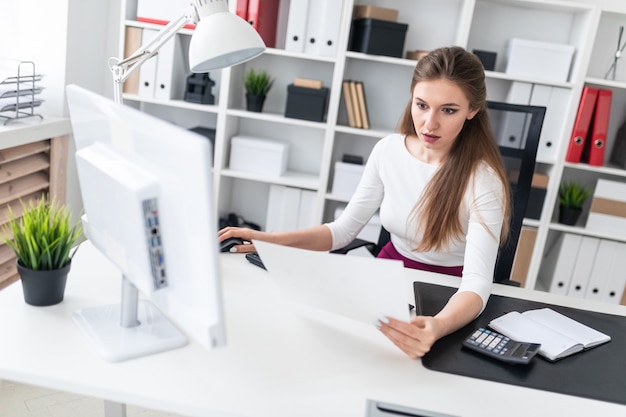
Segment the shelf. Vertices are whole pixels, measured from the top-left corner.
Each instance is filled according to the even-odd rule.
[[[317,191],[319,187],[319,176],[302,173],[288,171],[279,177],[274,177],[264,176],[257,174],[231,170],[229,169],[225,169],[221,171],[221,176],[242,179],[270,184],[274,184],[300,188]]]
[[[324,130],[327,127],[325,123],[321,122],[316,122],[299,119],[285,117],[284,115],[278,113],[260,112],[251,112],[243,110],[231,109],[227,110],[227,116],[235,116],[241,118],[278,123],[311,128]]]
[[[145,97],[141,97],[137,95],[125,93],[122,98],[126,101],[140,103],[147,103],[162,106],[204,112],[217,114],[219,110],[218,105],[201,104],[193,103],[182,100],[167,100]]]
[[[569,233],[599,238],[601,239],[616,240],[614,241],[626,242],[626,234],[619,235],[615,234],[609,234],[586,229],[582,227],[570,226],[565,225],[558,223],[551,223],[549,227],[550,230]]]
[[[565,162],[564,167],[578,170],[591,172],[599,174],[604,174],[626,178],[626,170],[615,167],[605,166],[594,166],[583,163],[575,163]]]

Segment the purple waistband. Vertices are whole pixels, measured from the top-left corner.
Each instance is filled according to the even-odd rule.
[[[463,266],[453,266],[451,267],[425,264],[405,257],[398,252],[390,240],[383,248],[382,248],[377,257],[380,258],[399,260],[403,261],[405,267],[415,269],[455,276],[460,277],[462,276]]]

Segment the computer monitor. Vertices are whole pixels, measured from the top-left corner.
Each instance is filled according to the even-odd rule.
[[[87,236],[94,246],[119,268],[123,275],[120,304],[83,309],[74,313],[74,321],[88,335],[105,359],[119,361],[184,346],[189,335],[208,349],[225,345],[226,339],[217,248],[217,223],[212,192],[212,153],[210,141],[204,137],[74,85],[69,85],[66,90],[76,149],[76,164],[85,213],[83,217]]]

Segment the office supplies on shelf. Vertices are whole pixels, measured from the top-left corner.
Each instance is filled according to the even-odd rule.
[[[490,321],[489,326],[495,330],[514,339],[531,341],[541,344],[538,354],[548,359],[554,361],[610,341],[611,337],[549,308],[530,310],[524,312],[512,311]]]
[[[157,67],[157,63],[159,56],[157,56],[145,62],[138,71],[139,75],[137,96],[141,97],[148,98],[154,98]],[[141,42],[142,49],[146,47],[156,38],[158,31],[154,29],[143,28]]]
[[[587,161],[589,165],[598,166],[603,166],[606,145],[607,133],[609,124],[612,94],[612,90],[606,89],[599,89],[594,112],[592,128],[590,130],[590,136],[583,150],[583,155],[582,160]]]
[[[258,241],[254,241],[255,246],[271,277],[289,300],[320,310],[344,316],[371,325],[382,317],[392,317],[405,321],[409,321],[409,309],[407,309],[406,284],[402,262],[388,259],[365,258],[337,255],[324,252],[307,250]]]
[[[598,93],[598,89],[593,87],[585,86],[582,93],[575,121],[566,156],[566,161],[575,163],[580,162],[585,144],[588,135]]]
[[[124,58],[128,57],[135,51],[142,47],[142,37],[143,29],[140,27],[127,26],[125,29],[124,52]],[[126,81],[123,87],[123,93],[134,94],[138,94],[139,84],[139,71],[135,71]]]
[[[324,86],[322,80],[313,79],[307,78],[303,78],[299,77],[294,79],[293,85],[297,87],[320,89]]]
[[[357,96],[358,108],[361,119],[363,129],[369,129],[370,127],[369,116],[368,111],[363,82],[357,81],[355,84]]]
[[[568,292],[575,263],[575,258],[578,253],[582,239],[581,235],[569,233],[563,233],[553,245],[546,253],[544,264],[540,276],[546,283],[549,292],[553,293],[566,295]]]
[[[247,9],[247,20],[256,31],[258,32],[266,46],[273,48],[276,44],[276,34],[279,6],[279,0],[248,0]]]
[[[593,198],[590,209],[585,228],[593,231],[615,235],[624,237],[626,228],[626,183],[599,178],[596,183],[595,189],[593,193]]]
[[[171,18],[178,16],[189,5],[190,1],[188,0],[137,0],[137,21],[154,24],[166,25],[173,19]],[[191,22],[183,26],[188,29],[194,29],[196,24]]]
[[[186,77],[189,72],[187,61],[184,57],[182,41],[181,37],[177,35],[164,44],[160,51],[156,60],[156,67],[154,91],[154,98],[164,100],[179,99],[183,99],[186,85]]]
[[[343,101],[345,106],[348,122],[349,127],[357,127],[356,123],[355,108],[355,103],[353,102],[351,90],[351,80],[344,80],[342,83],[342,93]]]
[[[626,285],[626,257],[626,243],[605,239],[601,239],[599,243],[586,291],[585,298],[615,304],[619,304]]]
[[[307,190],[275,184],[270,185],[270,192],[268,202],[265,230],[270,231],[279,231],[298,230],[314,226],[316,223],[314,219],[314,200],[315,194],[312,190]]]
[[[576,256],[569,260],[574,263],[570,284],[566,295],[584,299],[586,293],[597,252],[600,239],[589,236],[582,236],[578,252]]]
[[[248,21],[248,0],[237,0],[235,13],[244,20]]]
[[[307,24],[307,18],[309,6],[309,0],[290,0],[289,5],[288,19],[287,23],[285,45],[285,50],[293,52],[304,52],[304,47],[306,38]]]
[[[5,119],[4,123],[5,125],[12,121],[23,118],[32,117],[44,118],[40,115],[35,113],[34,108],[40,106],[44,101],[38,97],[42,90],[40,86],[36,83],[42,79],[42,75],[36,72],[35,63],[31,61],[23,61],[8,59],[0,59],[0,113],[0,117]]]
[[[351,99],[353,106],[355,122],[355,127],[359,128],[363,128],[363,123],[356,88],[356,82],[352,80],[349,83],[349,87]]]

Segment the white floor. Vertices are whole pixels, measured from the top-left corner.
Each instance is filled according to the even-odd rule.
[[[0,381],[0,417],[104,417],[104,405],[101,399],[93,398],[26,385],[16,383],[9,381]],[[177,415],[131,406],[127,406],[127,417],[180,417]]]

